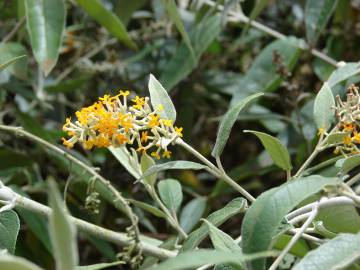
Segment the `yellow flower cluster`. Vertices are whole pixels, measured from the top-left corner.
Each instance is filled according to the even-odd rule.
[[[150,154],[157,159],[161,157],[170,158],[171,153],[166,147],[171,143],[175,141],[177,137],[182,137],[182,129],[173,125],[172,120],[168,119],[162,119],[160,115],[164,108],[161,105],[154,109],[148,104],[150,98],[137,96],[132,100],[132,105],[128,105],[128,99],[129,91],[120,91],[120,94],[114,96],[106,95],[89,107],[85,107],[76,112],[77,121],[71,122],[70,118],[66,119],[63,129],[71,139],[62,138],[64,144],[71,149],[77,141],[81,142],[86,149],[90,149],[94,147],[118,147],[124,145],[131,145],[132,147],[136,144],[136,151],[143,153],[151,149],[157,148]]]
[[[335,148],[335,154],[340,152],[343,154],[349,153],[354,154],[359,154],[360,152],[359,146],[360,142],[360,97],[358,89],[355,85],[351,85],[348,90],[347,99],[343,102],[339,96],[337,96],[336,114],[338,118],[338,123],[336,129],[337,131],[347,133],[347,135],[343,137],[342,143]]]

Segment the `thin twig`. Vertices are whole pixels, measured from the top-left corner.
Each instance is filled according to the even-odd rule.
[[[314,205],[311,214],[306,221],[296,233],[294,236],[276,259],[270,267],[269,270],[276,270],[279,265],[284,257],[296,243],[301,236],[310,225],[318,213],[319,206],[318,208],[319,203],[318,203]]]
[[[10,32],[2,39],[1,43],[5,43],[12,39],[17,32],[25,22],[25,17],[26,16],[22,17]]]

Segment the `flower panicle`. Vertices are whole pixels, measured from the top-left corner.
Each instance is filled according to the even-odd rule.
[[[143,97],[135,96],[131,101],[132,104],[128,104],[128,98],[130,91],[121,91],[116,96],[105,95],[92,105],[83,108],[75,113],[77,120],[72,122],[70,117],[66,119],[63,129],[69,137],[68,139],[62,138],[64,145],[71,149],[78,141],[87,149],[91,149],[94,147],[118,147],[124,145],[128,145],[134,148],[138,152],[145,153],[151,150],[151,155],[157,159],[163,158],[170,158],[171,154],[167,147],[170,143],[174,143],[177,138],[183,136],[182,133],[183,128],[174,126],[172,119],[165,119],[161,118],[162,105],[157,106],[154,110],[150,105],[148,97]]]

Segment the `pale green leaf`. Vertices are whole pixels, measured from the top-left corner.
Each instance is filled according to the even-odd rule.
[[[346,136],[349,136],[350,133],[348,132],[334,132],[329,134],[331,135],[327,136],[325,143],[331,145],[331,144],[335,144],[342,143],[343,141]]]
[[[216,211],[209,215],[206,219],[210,222],[215,226],[219,226],[225,222],[228,219],[236,215],[237,214],[245,211],[247,206],[247,201],[243,198],[236,198],[231,201],[224,207]],[[181,249],[181,253],[188,250],[193,249],[198,246],[201,241],[209,234],[209,230],[206,224],[202,224],[199,228],[192,232],[185,241]]]
[[[52,243],[56,265],[57,270],[73,270],[78,263],[78,252],[77,247],[75,227],[71,223],[68,216],[65,206],[62,200],[56,184],[54,181],[49,181],[49,206],[53,209],[49,218],[49,227],[50,235]]]
[[[29,261],[23,258],[10,255],[6,254],[0,254],[0,269],[5,270],[42,270],[41,268]]]
[[[338,68],[334,71],[332,73],[328,79],[327,81],[330,87],[332,87],[341,82],[347,79],[352,76],[356,75],[356,74],[360,73],[360,63],[348,63]]]
[[[15,251],[16,242],[20,227],[20,222],[18,216],[14,211],[10,210],[9,211],[5,211],[0,213],[0,250],[4,249],[8,250],[8,252],[13,254]]]
[[[263,93],[256,93],[242,100],[235,105],[232,106],[227,112],[222,119],[218,130],[216,142],[211,154],[215,157],[219,157],[222,153],[230,134],[231,130],[237,119],[238,115],[243,108],[251,102],[257,98],[263,95]]]
[[[310,252],[292,269],[296,270],[327,270],[344,269],[353,262],[360,258],[360,233],[356,234],[342,234],[337,237],[332,239]]]
[[[160,80],[165,88],[169,90],[173,88],[174,86],[191,73],[193,69],[195,69],[199,60],[201,56],[220,33],[221,29],[221,20],[219,16],[212,16],[210,17],[206,17],[189,32],[189,36],[194,50],[195,56],[197,61],[194,61],[192,55],[191,57],[191,52],[185,42],[182,42],[178,48],[175,52],[173,56],[165,65],[163,71],[161,75]]]
[[[10,73],[17,77],[21,79],[27,79],[27,58],[26,60],[27,55],[25,47],[19,43],[11,42],[6,43],[0,43],[0,72],[6,68],[10,71]]]
[[[336,178],[327,178],[315,175],[313,176],[305,177],[288,182],[278,187],[269,190],[260,195],[247,211],[243,220],[242,233],[242,248],[244,253],[249,254],[269,250],[273,237],[277,234],[279,226],[280,226],[285,216],[289,212],[305,199],[318,192],[326,186],[339,184],[339,180]],[[260,270],[265,268],[265,258],[248,263],[248,269],[251,270],[255,269]]]
[[[180,217],[180,224],[184,231],[188,233],[189,232],[193,229],[193,227],[197,224],[204,213],[206,206],[207,199],[203,197],[199,197],[201,198],[196,198],[187,203],[182,210]]]
[[[125,27],[118,17],[112,12],[105,8],[104,4],[99,0],[76,0],[77,4],[81,6],[90,16],[102,26],[108,30],[110,34],[111,34],[126,45],[131,48],[136,49],[137,47],[135,43],[131,39],[127,32]]]
[[[139,166],[140,166],[130,153],[124,146],[116,147],[116,148],[112,146],[108,148],[110,151],[122,165],[127,171],[137,179],[140,177]]]
[[[335,106],[335,102],[330,86],[329,88],[329,83],[325,82],[315,98],[314,107],[314,119],[318,128],[318,129],[322,129],[326,130],[330,127],[331,123],[334,119],[335,111],[333,107]]]
[[[140,166],[141,164],[141,171],[144,172],[152,166],[156,165],[155,164],[155,161],[150,156],[145,153],[143,153],[141,157]],[[157,174],[155,173],[153,174],[143,178],[145,183],[151,186],[153,186],[155,183],[157,178]]]
[[[341,168],[341,172],[344,174],[348,173],[350,171],[358,166],[360,166],[360,155],[354,155],[345,159],[342,163]]]
[[[254,131],[249,130],[245,130],[244,132],[248,132],[253,134],[257,136],[260,140],[272,159],[275,164],[284,170],[289,171],[293,168],[292,167],[289,154],[286,147],[276,138],[272,136],[265,133]]]
[[[322,1],[307,0],[305,7],[305,16],[306,36],[307,40],[312,46],[315,45],[320,35],[323,31],[332,14],[334,11],[338,1],[336,0],[320,0]]]
[[[216,227],[211,223],[205,219],[202,221],[208,226],[210,238],[215,249],[218,250],[233,252],[241,252],[241,249],[230,236]]]
[[[173,179],[166,179],[161,181],[160,181],[157,186],[158,188],[159,194],[162,201],[168,209],[175,213],[178,209],[180,206],[182,202],[183,196],[181,184],[177,180]]]
[[[207,166],[194,162],[182,160],[178,160],[180,161],[172,161],[152,166],[144,172],[142,176],[141,175],[141,179],[148,176],[161,171],[168,170],[178,169],[182,170],[187,169],[198,170],[207,168]]]
[[[45,74],[48,75],[55,66],[57,62],[62,41],[65,24],[66,12],[64,0],[29,0],[25,1],[26,19],[28,32],[30,37],[31,45],[36,60]]]
[[[148,86],[150,94],[150,100],[152,105],[155,110],[159,107],[157,106],[163,106],[163,110],[159,113],[162,118],[172,120],[174,124],[176,117],[176,111],[174,106],[167,92],[163,87],[159,81],[151,74],[150,75]]]

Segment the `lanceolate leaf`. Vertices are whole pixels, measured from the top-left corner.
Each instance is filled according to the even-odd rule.
[[[18,216],[14,211],[10,210],[9,211],[5,211],[0,213],[0,250],[5,249],[10,253],[14,253],[15,251],[15,247],[19,230],[20,228],[20,222]]]
[[[327,130],[330,126],[335,114],[335,110],[334,110],[333,106],[335,106],[335,101],[331,90],[328,83],[326,82],[325,82],[317,95],[315,99],[314,106],[314,118],[317,125],[318,129],[322,129]]]
[[[140,173],[138,169],[136,167],[132,159],[131,153],[123,146],[117,147],[116,148],[111,146],[111,147],[108,148],[110,151],[116,158],[125,168],[128,172],[136,178],[138,178],[140,177]]]
[[[191,55],[194,59],[196,62],[195,54],[189,37],[182,22],[176,6],[175,0],[162,0],[162,2],[165,7],[170,18],[176,26],[182,37],[184,42],[188,48],[191,53]]]
[[[27,77],[27,67],[26,50],[24,46],[19,43],[11,42],[7,43],[1,43],[0,46],[0,71],[8,67],[8,69],[13,75],[18,77],[22,79],[26,79]]]
[[[64,0],[25,0],[27,28],[30,38],[32,49],[36,59],[44,73],[48,75],[57,62],[65,25],[66,12]]]
[[[13,256],[6,254],[0,254],[0,269],[5,270],[42,270],[42,269],[31,262],[27,260],[20,257]]]
[[[341,67],[340,67],[333,72],[327,80],[330,87],[332,87],[341,82],[347,79],[352,76],[356,75],[356,74],[360,73],[360,63],[348,63]]]
[[[163,180],[158,183],[158,188],[160,197],[163,202],[168,209],[175,213],[181,205],[183,197],[181,184],[178,181],[174,179],[165,179],[167,180]]]
[[[215,249],[220,250],[234,252],[241,252],[241,249],[230,236],[216,227],[211,223],[205,219],[204,218],[204,223],[208,226],[210,238]]]
[[[50,194],[49,192],[49,204],[52,209],[52,212],[49,219],[49,229],[53,247],[57,269],[60,270],[73,270],[78,263],[78,255],[76,237],[75,233],[75,229],[69,220],[66,212],[65,207],[62,201],[55,182],[51,181],[50,180],[49,185]]]
[[[198,170],[207,168],[207,166],[194,162],[187,161],[183,161],[179,160],[181,161],[172,161],[165,163],[164,163],[157,165],[152,166],[144,172],[142,176],[141,175],[141,179],[158,172],[166,170],[179,169],[189,169]]]
[[[331,16],[334,11],[338,1],[336,0],[323,0],[319,1],[307,0],[305,8],[305,14],[306,36],[308,41],[311,45],[315,45],[316,42],[319,36],[324,29],[327,23]]]
[[[270,190],[260,195],[247,211],[244,218],[242,229],[242,249],[245,254],[249,254],[269,250],[272,239],[277,233],[279,227],[286,214],[288,213],[302,201],[321,190],[326,186],[331,185],[335,185],[339,183],[336,178],[327,178],[319,176],[310,176],[288,182],[279,187]],[[248,263],[248,269],[253,270],[260,270],[265,268],[265,259],[260,259]]]
[[[77,270],[97,270],[109,268],[109,267],[121,264],[124,264],[124,262],[120,261],[116,262],[108,263],[102,263],[90,265],[84,266],[78,266],[74,269]]]
[[[360,155],[353,155],[353,156],[346,158],[343,162],[341,168],[341,172],[344,174],[348,173],[350,171],[354,168],[360,165]]]
[[[192,200],[188,203],[186,205],[182,210],[180,217],[180,224],[182,228],[183,228],[186,233],[190,232],[196,224],[197,224],[204,213],[206,206],[207,199],[202,197],[198,198],[196,198]]]
[[[138,207],[146,211],[151,213],[156,216],[159,217],[163,218],[166,217],[165,213],[162,212],[162,211],[155,207],[144,202],[131,199],[128,199],[129,202]]]
[[[167,92],[163,87],[159,81],[151,74],[150,75],[148,86],[150,94],[150,100],[153,107],[153,109],[155,109],[159,106],[163,106],[163,110],[160,113],[160,114],[162,118],[172,120],[174,124],[176,117],[176,111],[174,106]]]
[[[297,270],[322,270],[324,269],[329,270],[342,269],[346,269],[346,267],[360,258],[360,233],[356,234],[343,234],[325,243],[309,253],[292,269]]]
[[[216,157],[220,156],[225,146],[230,134],[232,128],[237,119],[238,115],[243,108],[252,101],[257,98],[264,94],[262,93],[256,93],[242,100],[235,105],[232,106],[227,112],[221,121],[218,131],[217,136],[216,142],[212,152],[212,156]]]
[[[145,153],[143,154],[142,154],[140,163],[141,167],[141,171],[144,172],[152,166],[156,165],[155,164],[155,161],[148,155]],[[156,173],[148,176],[143,178],[145,183],[151,186],[152,186],[155,184],[157,177]]]
[[[247,206],[247,201],[243,198],[236,198],[230,202],[223,208],[216,211],[209,215],[206,219],[210,222],[215,226],[219,226],[223,223],[228,219],[239,213],[244,212]],[[199,228],[191,233],[185,241],[180,252],[183,252],[188,250],[193,249],[198,246],[201,241],[207,236],[209,232],[208,228],[206,224],[202,224]]]
[[[174,55],[165,66],[161,75],[160,80],[165,88],[169,90],[172,88],[183,79],[192,72],[192,70],[196,68],[198,61],[194,61],[192,57],[191,52],[185,42],[182,42],[177,50],[176,50]],[[204,19],[189,32],[189,36],[195,53],[196,60],[199,60],[201,56],[219,34],[221,29],[221,20],[219,16],[212,16]]]
[[[286,148],[277,138],[273,137],[272,136],[265,133],[255,131],[247,130],[243,132],[248,132],[252,133],[258,137],[276,165],[283,169],[284,170],[289,171],[293,168],[292,167],[289,154]]]
[[[100,0],[76,0],[77,3],[95,20],[101,25],[107,29],[112,35],[129,47],[135,49],[137,48],[136,44],[131,40],[127,32],[125,27],[118,17],[112,12],[106,9]]]

